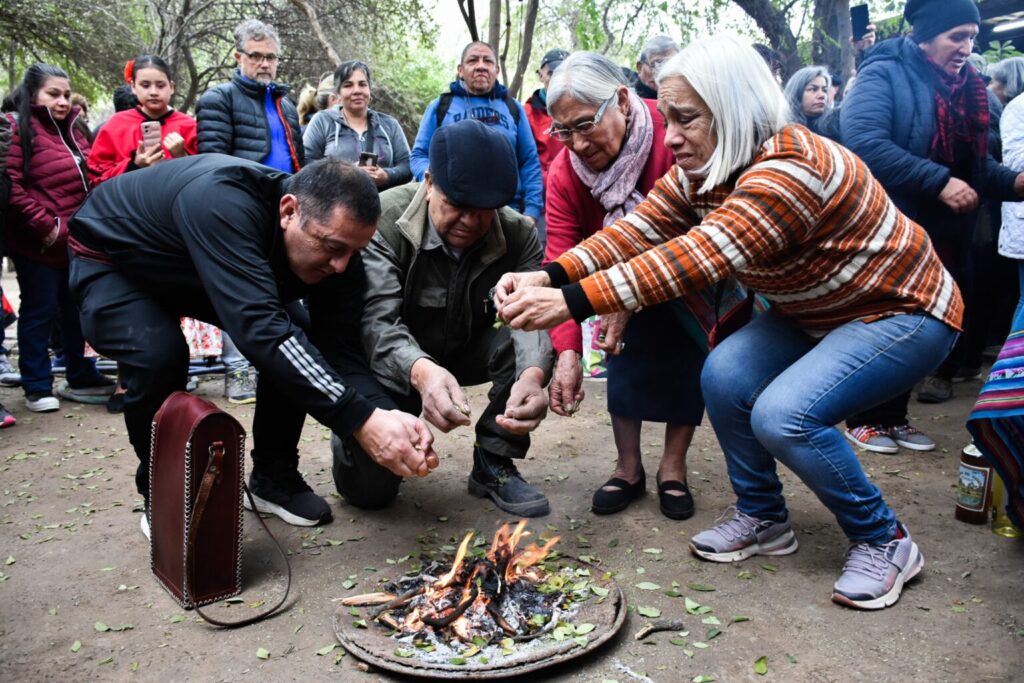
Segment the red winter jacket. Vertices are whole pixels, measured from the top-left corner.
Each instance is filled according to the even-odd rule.
[[[141,123],[152,120],[137,107],[132,109],[118,112],[102,125],[96,135],[88,161],[89,178],[96,184],[138,168],[134,164],[134,155],[142,138]],[[161,123],[161,138],[172,132],[177,132],[185,141],[186,155],[193,155],[197,153],[197,124],[195,119],[185,114],[169,109],[163,116],[156,120]],[[165,148],[164,157],[169,159],[173,158]]]
[[[552,124],[552,119],[547,110],[546,103],[540,96],[540,90],[537,90],[523,106],[532,130],[536,145],[545,189],[547,188],[548,172],[551,164],[565,146],[564,143],[547,134]]]
[[[566,149],[557,156],[549,170],[546,201],[547,238],[544,264],[550,262],[601,229],[606,212],[575,173],[570,160],[571,151]],[[657,110],[655,100],[643,100],[651,112],[654,137],[651,152],[637,185],[638,190],[646,196],[656,182],[670,170],[674,163],[674,155],[664,146],[665,130],[664,118]],[[582,353],[582,335],[580,325],[571,320],[551,329],[550,334],[556,355],[566,350],[573,350]]]
[[[89,187],[84,166],[90,147],[88,139],[72,125],[81,110],[75,105],[64,121],[57,123],[46,106],[37,105],[32,107],[31,125],[33,133],[30,173],[26,176],[23,170],[23,151],[17,125],[12,120],[13,134],[9,150],[7,171],[11,181],[11,193],[6,213],[6,246],[9,250],[46,265],[58,268],[68,265],[67,246],[67,221],[85,200]],[[56,240],[48,246],[43,246],[57,225],[59,230]]]

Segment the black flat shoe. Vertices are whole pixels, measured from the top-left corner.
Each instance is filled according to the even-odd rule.
[[[660,510],[664,516],[676,520],[683,520],[693,516],[695,509],[693,498],[686,483],[675,480],[671,480],[663,482],[658,481],[658,490]],[[670,491],[680,491],[683,495],[672,495]]]
[[[620,478],[611,478],[594,493],[592,501],[592,510],[595,514],[602,515],[613,514],[625,510],[632,501],[644,495],[646,491],[646,481],[645,472],[641,469],[640,479],[635,483],[630,483]],[[604,490],[608,486],[617,486],[619,490]]]

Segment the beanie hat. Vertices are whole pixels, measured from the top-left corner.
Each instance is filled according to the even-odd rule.
[[[510,142],[501,132],[474,119],[466,119],[437,129],[431,139],[429,150],[429,166],[432,180],[453,204],[472,209],[496,209],[506,205],[514,198],[518,184],[518,169],[516,153]]]
[[[913,27],[912,36],[916,42],[925,42],[950,29],[965,24],[980,24],[980,16],[977,4],[972,0],[908,0],[903,14]]]

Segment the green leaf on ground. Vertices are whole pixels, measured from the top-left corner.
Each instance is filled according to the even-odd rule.
[[[785,655],[790,664],[796,664],[798,663],[798,659],[793,655],[789,653],[786,653]]]
[[[772,564],[761,564],[760,567],[766,571],[774,573],[778,571],[778,567]]]
[[[409,658],[414,656],[415,652],[401,649],[396,647],[393,654],[398,657],[403,658]]]
[[[466,659],[462,657],[453,657],[448,660],[449,664],[458,665],[466,665]]]
[[[656,618],[662,615],[660,609],[654,607],[640,606],[637,609],[637,613],[643,616],[651,618]]]
[[[749,571],[743,570],[745,571],[740,571],[737,575],[737,579],[748,580],[753,579],[754,577],[753,573]]]
[[[649,591],[658,590],[661,588],[659,585],[652,582],[642,582],[635,585],[635,587],[641,590],[645,590]]]
[[[6,559],[4,564],[6,565],[4,566],[9,566],[15,563],[16,559],[11,555],[9,555]]]
[[[692,681],[694,683],[710,683],[716,680],[713,676],[706,674],[702,674],[693,678]]]
[[[81,641],[77,640],[71,645],[70,650],[72,653],[76,653],[80,651],[82,646]]]
[[[110,630],[110,628],[107,624],[98,621],[94,623],[94,627],[95,631],[100,632],[106,632]]]
[[[170,620],[170,623],[175,624],[173,623],[178,623],[183,622],[185,618],[184,616],[180,614],[175,614],[177,615],[172,616]]]
[[[718,618],[718,617],[712,615],[702,619],[702,623],[708,625],[712,625],[717,626],[722,624]]]
[[[609,589],[604,588],[599,586],[591,585],[590,589],[593,593],[599,597],[604,598],[609,595]]]
[[[762,676],[766,674],[768,670],[767,660],[767,656],[760,656],[754,663],[753,667],[755,673]]]
[[[699,583],[689,583],[688,587],[695,591],[704,592],[712,592],[716,590],[713,586],[707,584]]]
[[[731,623],[738,623],[743,622],[750,621],[750,617],[742,615],[734,616]]]
[[[586,647],[589,642],[587,636],[576,636],[572,638],[579,647]]]
[[[356,582],[350,579],[347,579],[342,582],[342,587],[347,590],[352,589],[356,584]]]
[[[706,633],[706,640],[711,640],[721,634],[723,632],[717,628],[709,628]]]
[[[608,547],[613,548],[617,547],[619,544],[619,539],[617,538],[612,538],[608,543]]]
[[[115,661],[113,656],[108,656],[108,657],[98,662],[98,665],[102,665],[111,664]]]
[[[685,608],[687,612],[691,614],[695,614],[697,609],[698,609],[702,606],[700,604],[688,597],[685,597]]]
[[[675,598],[682,597],[682,595],[678,590],[673,589],[662,592],[666,597]]]
[[[260,647],[256,653],[256,657],[262,660],[266,660],[270,658],[271,654],[267,649]]]
[[[660,555],[664,552],[661,548],[657,548],[651,547],[653,548],[647,548],[643,549],[643,552],[648,554],[655,555]]]
[[[317,656],[325,656],[333,652],[337,645],[333,643],[320,649],[316,651]]]
[[[680,637],[676,637],[669,640],[670,643],[677,646],[683,647],[687,645],[687,640]]]
[[[576,635],[585,635],[595,630],[596,626],[590,623],[583,623],[575,626],[575,631]]]
[[[692,646],[699,649],[706,649],[710,647],[708,644],[704,642],[697,641],[693,643],[692,642]]]

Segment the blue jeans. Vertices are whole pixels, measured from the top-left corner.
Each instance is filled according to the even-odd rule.
[[[794,472],[836,517],[840,526],[852,542],[885,543],[895,535],[895,514],[882,498],[881,492],[866,476],[852,448],[835,425],[848,416],[871,407],[907,389],[943,362],[958,334],[946,324],[926,314],[897,315],[870,323],[850,322],[817,339],[812,338],[790,320],[772,312],[756,318],[716,347],[706,360],[701,380],[708,415],[726,457],[728,471],[740,511],[759,519],[784,521],[788,514],[776,468],[776,460]]]
[[[12,254],[20,290],[20,302],[17,332],[19,348],[19,366],[22,386],[26,395],[52,392],[53,378],[48,348],[53,321],[60,319],[68,383],[73,387],[87,386],[96,381],[98,375],[94,360],[83,357],[84,343],[78,310],[69,297],[67,268],[53,268],[17,254]]]

